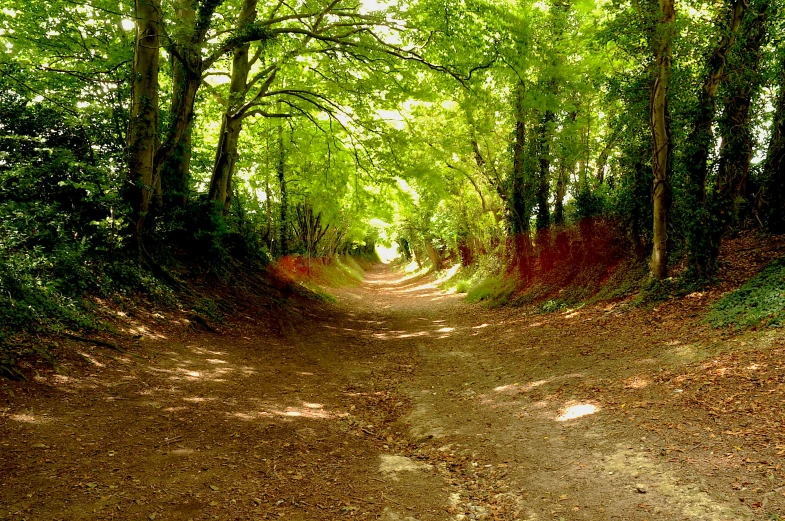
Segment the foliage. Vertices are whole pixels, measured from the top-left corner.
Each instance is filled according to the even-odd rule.
[[[172,274],[209,271],[231,281],[239,265],[259,271],[292,255],[309,266],[336,263],[325,283],[350,283],[359,272],[343,256],[373,258],[376,245],[398,242],[407,261],[437,270],[455,261],[463,267],[448,283],[474,300],[560,308],[588,300],[623,297],[640,286],[653,243],[653,172],[658,166],[652,146],[652,91],[662,16],[653,3],[470,0],[423,0],[384,4],[313,0],[302,10],[285,3],[226,0],[127,3],[99,0],[86,4],[53,0],[34,3],[10,0],[0,12],[0,288],[4,332],[27,327],[88,327],[90,308],[84,296],[143,290],[167,298],[166,283],[183,288]],[[734,2],[689,2],[679,4],[669,54],[666,178],[667,242],[671,266],[687,263],[681,278],[645,284],[640,301],[655,301],[712,283],[722,237],[744,227],[783,228],[785,172],[785,98],[782,32],[784,13],[761,0],[745,3],[745,18],[731,28]],[[137,45],[134,29],[157,26],[157,46]],[[156,21],[132,11],[150,5]]]
[[[65,121],[61,114],[39,104],[33,104],[12,92],[0,93],[0,154],[0,198],[5,202],[0,207],[0,312],[4,331],[47,325],[51,319],[60,326],[79,328],[92,326],[87,307],[79,298],[86,291],[112,291],[111,282],[107,281],[109,271],[100,266],[110,264],[116,253],[123,248],[124,236],[121,209],[114,180],[95,166],[88,129]]]
[[[773,261],[760,273],[748,281],[739,288],[725,295],[713,305],[705,320],[714,327],[722,327],[733,326],[737,328],[744,328],[762,325],[781,325],[785,319],[785,257]]]
[[[468,293],[475,288],[483,285],[489,280],[499,279],[504,275],[505,269],[500,252],[495,252],[480,256],[476,263],[469,266],[460,266],[452,275],[441,282],[441,287],[448,291],[454,291],[457,293]]]
[[[349,255],[338,255],[334,257],[313,259],[297,255],[293,255],[281,259],[273,266],[274,274],[284,280],[291,281],[295,290],[300,292],[304,296],[326,302],[335,302],[335,298],[327,291],[331,288],[335,288],[356,286],[363,280],[366,267],[377,262],[379,258],[368,255],[357,256]]]
[[[473,303],[484,302],[492,307],[497,307],[509,303],[515,292],[517,287],[517,282],[514,278],[502,276],[486,277],[468,289],[466,300]]]

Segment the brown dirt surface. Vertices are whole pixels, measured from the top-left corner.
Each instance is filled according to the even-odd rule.
[[[644,310],[619,302],[546,315],[528,315],[519,309],[490,310],[439,290],[431,276],[406,277],[380,264],[369,271],[362,286],[336,290],[338,303],[295,307],[285,314],[247,311],[208,333],[163,320],[144,329],[142,339],[123,353],[77,341],[60,347],[74,353],[54,371],[38,369],[31,383],[0,382],[0,520],[255,520],[259,519],[424,521],[447,520],[785,520],[785,337],[780,329],[732,334],[699,325],[707,296],[697,295]]]

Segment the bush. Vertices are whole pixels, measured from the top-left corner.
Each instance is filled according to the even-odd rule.
[[[113,216],[120,214],[116,176],[95,166],[90,142],[85,129],[71,125],[55,112],[39,105],[28,105],[26,100],[5,92],[0,99],[0,159],[0,200],[4,201],[0,208],[0,321],[4,338],[12,331],[38,328],[46,322],[48,326],[79,328],[92,326],[88,311],[79,298],[86,290],[100,291],[104,280],[96,266],[112,257],[124,244],[123,223]]]

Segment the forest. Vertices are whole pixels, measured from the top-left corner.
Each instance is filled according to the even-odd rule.
[[[783,324],[785,306],[785,6],[778,0],[5,0],[0,8],[0,445],[9,488],[0,491],[0,519],[207,519],[381,519],[385,521],[569,519],[785,519]],[[556,468],[569,468],[571,478],[558,478]]]
[[[74,319],[81,296],[178,282],[171,272],[183,263],[226,272],[229,258],[263,265],[290,254],[328,259],[339,253],[372,253],[376,244],[396,244],[401,256],[438,269],[455,260],[517,270],[522,283],[555,271],[561,284],[575,276],[573,265],[644,259],[655,284],[675,273],[682,282],[698,287],[714,279],[722,238],[749,229],[776,234],[784,231],[785,90],[780,6],[763,1],[697,3],[649,2],[337,2],[292,4],[210,0],[202,2],[42,2],[35,5],[7,3],[2,10],[0,185],[2,192],[2,313],[7,324]]]

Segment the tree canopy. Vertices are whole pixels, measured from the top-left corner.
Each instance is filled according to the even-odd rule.
[[[598,222],[607,223],[629,257],[649,258],[652,277],[663,280],[678,265],[691,280],[705,281],[714,276],[721,238],[745,226],[781,234],[785,221],[785,100],[781,5],[771,0],[621,2],[614,0],[418,0],[391,2],[344,0],[135,0],[133,5],[112,0],[23,2],[8,0],[0,11],[0,158],[2,298],[22,299],[26,290],[62,298],[122,277],[118,266],[129,259],[160,277],[172,259],[190,259],[217,265],[230,256],[261,262],[290,254],[321,256],[372,250],[375,244],[396,242],[403,256],[438,267],[449,257],[470,265],[485,255],[497,256],[525,278],[553,269],[560,258],[586,259],[597,246]]]

